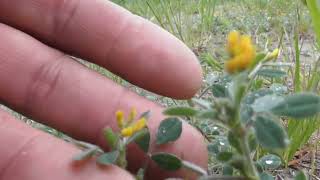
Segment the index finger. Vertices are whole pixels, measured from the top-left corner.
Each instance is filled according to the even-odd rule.
[[[134,84],[159,94],[176,98],[188,98],[195,94],[201,85],[202,77],[201,69],[196,57],[184,44],[172,35],[152,23],[132,14],[126,10],[116,5],[109,1],[101,0],[5,0],[0,2],[0,21],[23,30],[57,48],[71,54],[88,60],[104,67]]]
[[[134,179],[132,175],[120,168],[115,166],[103,167],[96,165],[93,158],[82,162],[77,162],[72,161],[72,157],[78,154],[81,150],[59,139],[55,138],[50,135],[30,127],[24,123],[16,119],[4,111],[0,107],[0,130],[1,134],[0,139],[0,143],[5,145],[0,148],[0,179],[5,180],[50,180],[54,179],[71,180],[92,180],[115,179],[128,180]]]

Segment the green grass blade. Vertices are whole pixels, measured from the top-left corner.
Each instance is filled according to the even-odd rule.
[[[315,32],[316,33],[318,46],[320,46],[320,5],[318,0],[305,0],[307,1],[307,5],[309,9],[313,24]]]
[[[296,92],[300,92],[301,90],[301,85],[300,74],[301,70],[300,59],[300,55],[299,40],[299,36],[297,31],[295,31],[294,41],[295,55],[295,64],[294,81],[294,91]]]
[[[286,166],[291,159],[292,161],[293,156],[294,156],[296,151],[308,142],[308,141],[314,132],[320,128],[320,117],[318,116],[316,117],[310,118],[298,121],[293,119],[290,119],[288,123],[288,130],[287,128],[289,138],[290,140],[290,144],[287,150],[284,155]]]

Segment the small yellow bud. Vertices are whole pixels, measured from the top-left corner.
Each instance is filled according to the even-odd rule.
[[[128,123],[130,123],[134,120],[137,115],[137,112],[136,108],[132,107],[134,108],[131,108],[130,115],[129,113]]]
[[[239,71],[241,70],[245,70],[251,63],[250,59],[246,58],[246,55],[242,55],[242,57],[241,55],[237,64],[238,69]]]
[[[227,49],[230,54],[233,55],[237,54],[239,50],[238,46],[240,38],[240,33],[237,31],[233,31],[229,33],[227,40]]]
[[[133,129],[135,133],[136,132],[144,128],[145,126],[146,128],[146,119],[144,118],[139,119],[136,123],[135,121],[135,124],[133,125]]]
[[[234,59],[228,60],[225,64],[225,68],[228,73],[232,74],[236,72],[237,70],[238,72],[238,65],[237,67],[239,60],[238,62],[237,58],[232,58]]]
[[[253,48],[250,36],[246,35],[242,35],[244,36],[241,36],[239,45],[241,50],[241,53],[245,51],[252,50]]]
[[[121,130],[121,135],[125,137],[129,137],[133,135],[134,134],[134,130],[132,126],[130,126]]]
[[[274,49],[274,51],[270,53],[269,57],[271,58],[269,59],[274,59],[278,57],[280,51],[279,48],[275,48],[277,49]]]
[[[124,112],[119,110],[116,112],[116,118],[118,125],[119,128],[123,128],[124,124]]]
[[[250,67],[254,60],[255,56],[255,51],[251,49],[252,50],[248,50],[244,52],[240,55],[239,56],[239,69],[243,70],[248,68],[249,67]]]

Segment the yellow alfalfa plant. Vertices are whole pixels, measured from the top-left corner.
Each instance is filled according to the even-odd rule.
[[[258,79],[268,79],[281,78],[287,74],[279,67],[280,63],[273,61],[279,57],[280,49],[275,49],[269,53],[257,52],[255,47],[249,35],[241,35],[238,31],[234,31],[228,34],[226,46],[229,57],[224,64],[225,70],[210,87],[211,92],[206,99],[194,99],[189,104],[192,106],[174,107],[168,108],[165,112],[166,115],[177,116],[185,116],[197,119],[197,121],[210,121],[214,123],[223,130],[219,135],[212,135],[208,138],[209,142],[208,148],[213,159],[215,159],[222,171],[222,176],[218,175],[210,176],[202,176],[201,179],[229,178],[233,178],[253,180],[273,178],[267,171],[275,169],[284,163],[281,157],[281,153],[287,148],[290,143],[286,130],[282,124],[281,117],[288,117],[293,118],[314,117],[320,110],[320,98],[317,94],[303,92],[290,94],[277,84],[268,84],[271,88],[263,87],[258,89],[252,87]],[[259,155],[260,149],[263,149],[264,154]]]

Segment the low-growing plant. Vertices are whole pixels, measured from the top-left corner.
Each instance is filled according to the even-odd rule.
[[[161,122],[156,135],[156,144],[159,145],[172,142],[178,139],[182,132],[182,122],[179,117],[187,117],[197,119],[197,121],[209,121],[222,128],[224,131],[214,133],[208,140],[208,149],[212,158],[216,160],[218,166],[222,171],[219,175],[208,174],[206,170],[173,154],[158,152],[154,154],[149,152],[150,134],[146,125],[149,113],[143,113],[138,119],[134,109],[130,112],[129,117],[125,119],[123,111],[116,112],[116,118],[120,132],[114,132],[110,127],[103,130],[107,142],[111,148],[111,152],[105,152],[94,146],[76,157],[76,161],[98,154],[97,163],[104,165],[115,164],[125,169],[127,165],[126,156],[126,149],[128,144],[135,143],[161,168],[171,171],[185,168],[198,173],[201,180],[214,179],[246,179],[250,180],[265,179],[274,179],[268,171],[278,168],[284,162],[280,155],[284,152],[290,143],[287,133],[282,124],[282,118],[289,118],[298,119],[316,116],[320,109],[320,96],[310,92],[288,93],[285,87],[279,84],[271,84],[269,88],[256,84],[260,77],[274,79],[286,76],[286,72],[282,71],[274,60],[278,57],[279,49],[266,53],[257,53],[250,37],[246,35],[241,35],[235,30],[228,35],[227,48],[230,59],[225,62],[225,72],[219,75],[214,83],[209,87],[210,93],[206,98],[189,101],[189,106],[180,106],[167,108],[163,113],[169,117]],[[138,173],[137,179],[143,179],[144,166]],[[306,179],[305,173],[299,173],[295,179]]]
[[[271,84],[269,88],[263,88],[258,89],[254,87],[260,76],[264,76],[264,78],[280,78],[286,76],[286,72],[282,71],[279,67],[276,62],[270,61],[278,56],[279,50],[277,49],[267,54],[261,53],[256,54],[248,36],[241,36],[236,32],[231,32],[229,37],[227,48],[231,57],[225,64],[225,69],[228,73],[223,73],[210,88],[213,96],[203,100],[193,100],[195,107],[178,107],[170,108],[165,111],[166,115],[181,116],[191,116],[190,111],[193,117],[200,119],[209,119],[215,122],[219,126],[225,129],[219,136],[214,136],[211,141],[208,148],[214,158],[220,163],[223,174],[232,176],[237,175],[244,179],[272,179],[272,176],[265,171],[278,168],[282,163],[281,155],[290,143],[285,128],[283,127],[281,119],[286,117],[295,119],[299,119],[309,117],[314,117],[320,110],[320,98],[317,94],[303,92],[288,95],[285,87],[278,84]],[[209,179],[212,177],[203,177],[203,179]]]
[[[133,108],[130,113],[128,118],[124,118],[124,111],[116,111],[116,119],[120,132],[114,132],[111,128],[107,127],[103,131],[104,136],[107,143],[111,149],[109,152],[105,152],[97,146],[82,142],[79,143],[80,146],[86,147],[86,150],[74,157],[74,161],[81,161],[97,155],[96,162],[101,165],[109,165],[114,164],[124,169],[127,169],[127,159],[126,155],[127,147],[130,143],[136,143],[152,160],[158,164],[160,168],[170,171],[177,170],[184,167],[196,172],[201,175],[207,175],[207,171],[192,163],[181,159],[173,154],[161,152],[153,153],[149,153],[150,135],[147,125],[147,120],[150,115],[150,110],[144,113],[137,118],[136,110]],[[158,129],[156,140],[156,145],[160,145],[172,142],[178,139],[182,132],[182,121],[175,117],[163,119]],[[146,166],[143,166],[138,172],[136,176],[138,180],[143,179]],[[144,165],[147,165],[148,160],[146,160]]]

